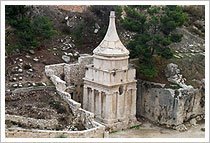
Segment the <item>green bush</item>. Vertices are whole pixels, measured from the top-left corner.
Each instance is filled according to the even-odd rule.
[[[82,40],[84,40],[82,35],[85,25],[82,23],[80,24],[75,28],[77,29],[74,29],[73,33],[72,31],[72,36],[76,39],[75,43],[76,41],[78,45],[79,43],[79,45],[83,43],[84,41]]]
[[[72,33],[73,36],[77,39],[83,38],[82,37],[82,33],[85,25],[83,24],[79,24],[76,28]]]
[[[60,135],[55,137],[58,138],[67,138],[67,136],[63,134]]]
[[[172,42],[181,42],[183,35],[184,34],[173,34],[175,33],[171,34],[170,39]]]
[[[43,41],[43,40],[48,39],[53,36],[52,35],[56,34],[56,32],[52,27],[53,24],[48,17],[38,15],[33,18],[30,18],[26,16],[26,13],[28,9],[28,7],[21,5],[23,6],[19,6],[13,5],[11,6],[6,6],[6,13],[5,11],[6,19],[6,23],[7,23],[13,27],[15,29],[14,34],[14,35],[17,39],[17,43],[14,44],[17,46],[13,46],[13,48],[17,48],[21,50],[27,50],[34,49],[39,46],[40,42],[38,41]],[[12,47],[6,47],[7,51],[10,52],[12,51]]]
[[[156,55],[166,59],[169,59],[173,57],[173,53],[169,46],[172,43],[176,42],[180,42],[183,36],[181,33],[176,34],[174,33],[177,27],[179,27],[183,25],[187,18],[187,14],[183,13],[181,6],[172,5],[168,6],[159,7],[141,6],[128,6],[124,7],[127,16],[123,19],[120,20],[121,25],[127,30],[131,31],[136,33],[133,40],[129,42],[127,46],[130,52],[130,58],[138,58],[141,65],[138,70],[143,74],[148,77],[154,77],[158,72],[153,62],[153,56]]]
[[[145,65],[139,66],[139,71],[144,75],[147,77],[152,78],[156,76],[157,76],[158,71],[155,65],[151,64],[147,64],[149,65]]]
[[[13,46],[11,45],[9,45],[5,47],[7,53],[9,54],[13,52]]]
[[[55,34],[57,33],[55,32],[57,31],[53,30],[52,25],[53,27],[53,23],[54,22],[50,21],[49,17],[43,16],[38,15],[37,17],[36,15],[36,17],[32,19],[31,24],[32,30],[34,34],[43,40],[46,39],[48,39]]]

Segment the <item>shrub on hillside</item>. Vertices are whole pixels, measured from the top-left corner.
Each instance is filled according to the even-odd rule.
[[[169,46],[172,42],[180,42],[183,36],[182,34],[178,33],[174,34],[177,27],[181,27],[185,22],[187,18],[187,14],[183,13],[182,7],[174,5],[159,7],[143,6],[128,6],[124,7],[127,16],[123,19],[120,20],[122,26],[127,30],[137,33],[132,40],[127,46],[130,51],[131,58],[139,58],[139,62],[141,63],[141,67],[139,69],[141,73],[148,77],[154,77],[158,74],[153,60],[153,56],[156,55],[166,59],[169,59],[173,57],[173,53]]]
[[[6,13],[5,11],[6,18],[6,22],[7,24],[12,26],[15,30],[14,32],[14,36],[17,38],[16,43],[13,43],[15,46],[10,45],[9,48],[7,45],[6,49],[8,53],[17,48],[21,50],[27,50],[34,49],[38,47],[40,43],[40,41],[42,41],[49,38],[57,32],[52,28],[52,26],[53,24],[48,17],[42,16],[39,15],[32,18],[27,17],[26,14],[28,7],[22,5],[20,6],[13,5],[9,5],[7,6],[6,7]],[[8,36],[7,39],[9,39]]]

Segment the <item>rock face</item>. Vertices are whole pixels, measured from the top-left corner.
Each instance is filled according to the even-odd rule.
[[[186,121],[189,121],[197,116],[204,115],[205,113],[204,106],[205,105],[201,104],[204,96],[200,91],[199,89],[189,88],[172,89],[166,88],[157,88],[156,86],[154,89],[151,82],[148,82],[139,80],[137,86],[137,117],[142,116],[150,120],[163,125],[171,126],[178,126],[182,124]]]
[[[181,72],[180,71],[178,68],[178,65],[171,63],[172,64],[168,64],[165,70],[165,74],[167,78],[172,77],[173,77]]]
[[[180,70],[176,64],[171,63],[167,65],[165,70],[165,74],[169,82],[170,82],[179,86],[174,89],[166,88],[160,85],[158,89],[157,83],[148,82],[139,80],[138,82],[137,103],[137,116],[142,116],[147,118],[159,124],[166,125],[169,127],[172,127],[177,130],[184,131],[188,129],[182,123],[187,122],[192,125],[196,125],[196,121],[197,120],[201,120],[203,118],[197,118],[201,116],[204,117],[205,112],[204,107],[205,101],[205,96],[203,91],[205,90],[205,85],[204,80],[200,81],[204,84],[198,89],[193,88],[191,85],[186,85],[185,80],[180,73]],[[196,118],[196,120],[192,119]]]
[[[179,70],[178,65],[171,63],[169,64],[168,64],[165,70],[165,74],[168,79],[168,81],[169,81],[178,85],[184,88],[192,88],[192,86],[187,86],[185,83],[185,81],[186,79],[182,77],[181,73],[180,75],[180,68]]]

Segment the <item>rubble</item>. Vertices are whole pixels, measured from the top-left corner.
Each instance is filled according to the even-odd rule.
[[[194,126],[198,124],[196,124],[197,122],[195,118],[194,118],[190,120],[190,124]]]
[[[36,62],[40,61],[39,60],[36,56],[33,60]]]
[[[182,125],[179,125],[175,127],[174,128],[174,129],[179,131],[182,132],[187,131],[187,128],[184,124],[180,124]]]
[[[180,73],[180,69],[177,67],[179,66],[173,63],[170,63],[170,65],[169,63],[165,69],[165,76],[167,77],[168,81],[172,82],[173,83],[177,84],[182,87],[185,88],[194,88],[191,86],[187,86],[185,83],[186,78],[185,80]]]
[[[18,79],[14,78],[13,77],[12,81],[16,81]]]
[[[65,55],[63,55],[62,58],[66,63],[70,62],[70,57]]]
[[[29,50],[29,53],[33,55],[34,53],[35,55],[35,51],[33,50]]]
[[[68,20],[69,17],[67,16],[66,15],[65,20]]]
[[[19,83],[18,86],[20,88],[24,87],[23,86],[22,83]]]
[[[32,56],[27,55],[24,57],[29,58]]]
[[[18,69],[18,72],[21,73],[24,71],[22,69]]]
[[[73,56],[73,54],[71,53],[69,53],[66,55]]]
[[[18,87],[18,84],[13,84],[13,86],[14,88]]]

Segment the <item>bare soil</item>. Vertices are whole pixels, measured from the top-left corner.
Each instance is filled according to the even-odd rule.
[[[5,100],[6,104],[5,112],[6,114],[23,116],[38,119],[46,119],[44,120],[52,119],[56,119],[58,122],[59,126],[57,126],[55,130],[62,130],[71,127],[74,119],[75,118],[68,104],[60,98],[60,96],[54,91],[56,90],[48,90],[44,89],[44,90],[33,91],[17,93],[6,93]],[[85,129],[83,125],[79,123],[77,123],[75,127],[78,131],[79,130]],[[31,127],[27,127],[25,128],[29,128]]]
[[[84,6],[80,5],[57,5],[58,8],[73,12],[77,12],[81,13],[85,10],[87,9],[88,5],[82,5]]]

